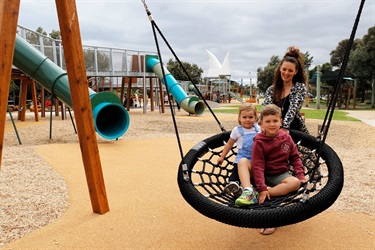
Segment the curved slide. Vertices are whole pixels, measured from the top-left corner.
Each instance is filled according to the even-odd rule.
[[[18,35],[16,38],[13,65],[35,80],[68,106],[72,109],[72,103],[67,73],[25,40]],[[91,101],[95,128],[98,134],[107,139],[116,139],[123,135],[127,130],[129,126],[130,120],[128,112],[121,104],[121,102],[116,94],[109,92],[103,92],[97,93],[88,87]]]
[[[168,90],[176,100],[179,105],[186,111],[190,114],[195,114],[199,115],[203,113],[205,109],[205,106],[203,102],[198,100],[200,99],[196,96],[190,97],[188,96],[181,86],[165,67],[164,67],[165,78],[163,78],[163,74],[161,66],[159,60],[153,57],[148,57],[146,63],[147,70],[152,71],[157,74],[160,79],[163,79],[162,82],[165,86],[165,81],[167,82]]]

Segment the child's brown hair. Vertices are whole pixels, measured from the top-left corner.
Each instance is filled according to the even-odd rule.
[[[281,115],[281,110],[277,105],[273,104],[269,104],[265,106],[264,106],[262,110],[261,111],[261,118],[262,120],[264,116],[272,115],[276,115],[280,117],[281,119],[282,113]]]
[[[239,118],[242,111],[244,111],[253,112],[255,116],[255,120],[257,120],[258,119],[257,114],[256,106],[251,103],[244,102],[244,104],[243,102],[239,108],[238,119],[238,123],[241,125]]]

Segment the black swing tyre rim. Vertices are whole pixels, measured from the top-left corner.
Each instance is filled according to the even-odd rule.
[[[239,208],[220,204],[211,200],[200,193],[193,184],[191,180],[191,172],[199,157],[205,155],[209,150],[223,146],[223,141],[227,141],[229,137],[229,132],[212,136],[202,141],[192,148],[185,156],[181,162],[187,165],[190,181],[184,179],[184,171],[179,167],[178,176],[178,184],[182,195],[187,202],[195,209],[202,214],[212,219],[234,226],[252,228],[264,228],[284,226],[297,223],[312,217],[322,212],[332,205],[338,197],[343,187],[344,179],[343,167],[341,161],[335,152],[328,145],[324,144],[321,150],[321,158],[325,160],[328,171],[328,180],[323,189],[313,196],[309,198],[306,202],[297,202],[283,207],[264,209],[251,209],[251,205],[246,208]],[[315,137],[301,132],[292,130],[290,133],[295,142],[301,141],[301,145],[312,150],[317,148],[318,144]]]

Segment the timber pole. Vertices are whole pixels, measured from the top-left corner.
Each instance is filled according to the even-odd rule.
[[[93,121],[93,117],[91,103],[88,89],[87,78],[79,26],[78,17],[75,0],[56,0],[56,5],[63,47],[68,76],[73,109],[76,122],[82,157],[90,196],[93,212],[103,214],[109,211],[109,208],[99,154],[95,129]]]
[[[8,108],[8,99],[11,77],[14,51],[16,36],[17,25],[20,5],[20,0],[0,0],[0,66],[0,111],[0,170],[1,167],[5,128],[7,108]]]

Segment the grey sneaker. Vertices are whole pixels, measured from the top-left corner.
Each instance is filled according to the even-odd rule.
[[[241,196],[242,192],[242,186],[241,188],[237,182],[231,182],[224,188],[224,192],[227,194],[232,194],[232,193],[237,197]]]
[[[241,196],[243,192],[243,188],[240,186],[238,190],[235,192],[233,192],[234,196],[238,197],[237,198]]]

